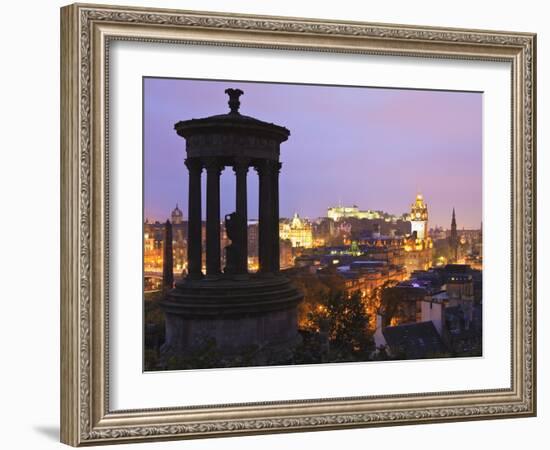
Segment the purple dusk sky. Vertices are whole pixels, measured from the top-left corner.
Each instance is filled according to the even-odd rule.
[[[437,225],[450,227],[452,207],[456,209],[458,228],[479,228],[482,218],[482,93],[263,83],[150,78],[144,78],[144,216],[150,220],[166,220],[177,203],[187,218],[188,175],[185,165],[185,140],[177,135],[174,129],[175,122],[229,112],[225,88],[231,87],[243,90],[240,113],[284,126],[291,131],[290,139],[281,145],[280,217],[290,217],[295,212],[311,219],[326,215],[328,206],[356,204],[360,209],[382,210],[394,214],[408,212],[417,192],[422,192],[428,205],[430,227]],[[221,216],[235,209],[235,185],[233,171],[228,168],[221,175]],[[249,218],[257,218],[258,186],[256,173],[251,169],[248,176],[248,196]]]

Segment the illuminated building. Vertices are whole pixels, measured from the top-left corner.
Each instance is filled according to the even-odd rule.
[[[369,210],[363,211],[361,210],[355,205],[352,206],[343,206],[329,207],[327,211],[327,217],[335,221],[339,221],[340,219],[345,218],[351,217],[359,219],[374,219],[381,218],[377,212]]]
[[[410,279],[400,283],[395,287],[384,290],[382,305],[390,304],[391,308],[379,308],[377,312],[376,330],[374,336],[377,347],[384,347],[387,354],[404,355],[410,358],[422,358],[434,351],[442,355],[448,353],[475,356],[481,356],[482,320],[481,310],[482,294],[482,272],[461,264],[450,264],[443,267],[413,273]]]
[[[365,238],[360,241],[362,251],[368,255],[370,259],[387,262],[394,265],[405,265],[405,256],[404,245],[405,239],[386,236],[380,236],[378,237]]]
[[[352,227],[351,223],[342,221],[338,224],[337,231],[338,235],[341,239],[343,244],[346,245],[351,245],[351,237]]]
[[[352,206],[339,206],[329,207],[327,211],[327,217],[335,221],[339,221],[342,219],[350,218],[359,219],[366,219],[370,220],[381,219],[387,222],[395,222],[403,218],[386,213],[382,211],[366,210],[360,210],[356,204]]]
[[[452,211],[451,227],[445,230],[436,229],[436,233],[431,233],[434,243],[434,264],[437,266],[443,266],[448,263],[461,264],[467,264],[476,269],[482,270],[483,264],[483,239],[481,227],[478,229],[458,229],[455,210],[454,207]]]
[[[171,223],[174,225],[182,224],[183,222],[183,214],[181,210],[180,210],[178,205],[176,202],[176,206],[174,210],[172,211],[171,216]]]
[[[428,232],[428,217],[427,204],[425,203],[421,194],[417,194],[415,202],[411,205],[411,213],[410,217],[411,221],[411,232],[412,234],[416,233],[417,240],[418,239],[424,240],[423,239],[427,238]]]
[[[164,225],[159,222],[150,223],[147,219],[144,225],[144,272],[149,273],[156,273],[160,276],[162,272],[163,264],[163,249],[164,229]]]
[[[436,227],[429,231],[432,238],[434,241],[438,240],[442,240],[446,239],[447,235],[446,231],[443,227],[437,226]]]
[[[445,255],[449,263],[462,264],[468,264],[473,267],[478,269],[482,269],[482,256],[483,252],[482,229],[458,229],[457,224],[455,211],[453,207],[451,226],[447,233],[447,237],[444,242],[446,246],[446,251]]]
[[[335,221],[329,218],[323,217],[325,218],[320,218],[315,222],[313,224],[313,233],[314,247],[322,247],[328,245],[333,242],[334,238],[338,235],[338,231],[335,225]]]
[[[259,268],[259,263],[258,252],[259,244],[258,221],[252,220],[248,220],[248,231],[247,235],[248,241],[248,268],[249,272],[257,272]]]
[[[419,193],[411,207],[410,221],[411,219],[411,235],[407,236],[404,241],[405,259],[405,265],[410,274],[415,270],[427,270],[432,264],[432,253],[433,243],[428,232],[428,213],[427,204],[425,203],[422,195]]]
[[[180,274],[186,268],[187,250],[186,227],[186,223],[184,226],[183,213],[179,208],[177,203],[175,208],[171,213],[172,233],[174,270]]]
[[[294,257],[292,245],[291,241],[287,240],[280,240],[280,265],[281,269],[285,269],[290,268],[294,266]]]
[[[165,224],[158,221],[152,223],[146,220],[144,224],[144,272],[151,276],[154,274],[162,274],[163,268],[163,251],[165,235]],[[186,237],[187,222],[183,222],[183,214],[177,204],[175,208],[171,213],[172,242],[173,264],[174,274],[178,277],[187,267],[187,241]]]
[[[407,278],[407,274],[402,266],[391,265],[384,261],[368,260],[355,260],[348,265],[328,266],[323,268],[315,272],[317,276],[329,289],[342,291],[347,295],[351,295],[358,290],[363,297],[370,295],[374,289],[383,285],[389,281],[401,281]]]
[[[313,246],[313,235],[312,226],[310,222],[299,217],[299,216],[296,212],[291,221],[281,221],[279,225],[279,236],[281,240],[289,240],[291,243],[293,248],[297,247],[310,248]]]

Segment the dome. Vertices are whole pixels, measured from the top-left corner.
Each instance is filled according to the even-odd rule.
[[[176,204],[176,206],[174,210],[173,210],[171,214],[172,222],[174,224],[181,223],[183,218],[183,213],[179,208],[178,204]]]
[[[420,220],[424,221],[428,219],[428,214],[427,205],[424,201],[422,194],[417,194],[415,201],[411,206],[410,220]]]
[[[266,160],[279,161],[280,144],[288,139],[290,132],[287,128],[244,115],[239,112],[240,101],[239,97],[243,92],[238,89],[227,89],[226,92],[229,96],[230,112],[204,118],[179,121],[174,126],[177,134],[186,139],[186,150],[188,158],[218,158],[224,165],[232,165],[236,158],[248,158],[256,162]]]
[[[187,138],[197,134],[201,134],[205,132],[225,132],[238,130],[241,133],[266,136],[276,139],[279,143],[287,140],[291,132],[284,127],[275,124],[262,121],[252,117],[240,114],[239,110],[240,106],[239,97],[245,93],[239,89],[226,89],[225,92],[229,96],[229,100],[228,104],[231,110],[228,113],[215,115],[209,117],[198,119],[193,119],[179,122],[173,125],[178,135]]]
[[[412,208],[424,208],[427,206],[425,202],[424,201],[423,195],[419,193],[419,194],[416,195],[415,201],[412,205]]]
[[[299,213],[294,213],[294,215],[291,222],[291,227],[295,228],[299,228],[302,227],[302,221],[298,214]]]

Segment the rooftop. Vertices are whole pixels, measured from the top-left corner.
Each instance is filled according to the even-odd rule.
[[[192,119],[178,122],[173,126],[179,136],[186,138],[199,134],[211,133],[218,131],[235,131],[255,135],[265,135],[282,142],[287,140],[290,132],[287,128],[244,115],[239,112],[240,104],[239,97],[245,93],[239,89],[232,89],[230,88],[225,90],[229,97],[228,103],[230,110],[228,113],[215,115],[204,118]]]
[[[419,359],[437,355],[445,352],[446,348],[441,339],[432,321],[426,321],[383,328],[382,332],[386,341],[392,352],[409,359]]]

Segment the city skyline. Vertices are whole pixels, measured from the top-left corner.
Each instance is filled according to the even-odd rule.
[[[225,113],[228,109],[224,90],[228,87],[241,88],[245,93],[241,99],[241,113],[283,125],[292,131],[289,140],[281,145],[280,216],[289,218],[296,212],[311,219],[326,216],[327,207],[356,204],[361,209],[380,210],[398,216],[408,211],[417,193],[422,193],[428,205],[430,227],[439,226],[449,228],[453,206],[456,210],[459,228],[479,228],[482,221],[482,93],[355,87],[318,86],[240,82],[144,78],[144,220],[166,220],[176,203],[187,217],[187,171],[183,163],[185,156],[185,144],[172,127],[177,121]],[[231,170],[225,169],[221,181],[221,213],[226,214],[234,210],[234,177]],[[251,169],[248,176],[249,188],[249,218],[257,217],[257,178]]]
[[[173,212],[176,208],[183,212],[178,202],[176,205],[166,213],[165,217],[161,218],[157,218],[145,216],[145,223],[163,223],[170,219]],[[280,220],[289,220],[293,218],[296,213],[301,218],[311,222],[314,222],[319,219],[325,219],[329,217],[326,214],[321,216],[311,217],[303,215],[299,211],[295,211],[291,216],[280,216]],[[404,216],[410,216],[410,212],[404,212],[401,214],[396,214],[381,210],[376,210],[365,208],[365,210],[369,210],[375,212],[389,215],[400,219]],[[451,223],[448,227],[444,224],[431,224],[429,221],[429,229],[441,228],[445,230],[451,230]],[[482,226],[481,222],[478,227],[474,226],[470,228],[463,226],[458,226],[458,229],[462,229],[481,230]],[[258,218],[256,217],[248,217],[248,223],[258,223]],[[351,205],[338,205],[338,207],[359,206],[355,204]],[[186,218],[184,214],[182,221],[186,223]],[[203,217],[203,221],[206,221],[205,217]],[[375,219],[367,219],[370,220],[377,220]],[[342,220],[346,219],[339,219]]]

